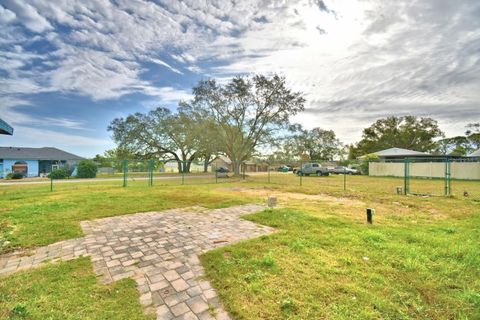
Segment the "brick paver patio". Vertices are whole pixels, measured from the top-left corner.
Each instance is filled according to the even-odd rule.
[[[82,256],[90,256],[95,270],[104,284],[124,278],[134,278],[140,293],[140,302],[148,312],[156,312],[157,319],[230,319],[229,315],[223,310],[216,293],[208,281],[202,279],[203,269],[199,262],[198,255],[208,250],[244,239],[255,237],[273,232],[272,228],[261,226],[239,218],[242,215],[262,210],[266,207],[256,205],[246,205],[220,209],[210,210],[199,207],[169,210],[161,212],[142,213],[80,222],[86,237],[59,242],[36,250],[30,256],[22,256],[15,254],[0,257],[0,275],[36,267],[47,261],[70,260]]]

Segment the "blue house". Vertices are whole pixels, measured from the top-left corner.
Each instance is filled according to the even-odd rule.
[[[52,171],[61,168],[66,168],[72,171],[75,169],[79,161],[85,159],[78,156],[52,147],[34,148],[12,147],[0,147],[0,178],[4,178],[10,173],[20,173],[27,177],[36,177],[46,175]]]

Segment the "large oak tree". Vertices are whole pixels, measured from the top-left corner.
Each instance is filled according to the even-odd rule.
[[[257,75],[252,77],[237,77],[223,85],[218,83],[213,79],[201,81],[193,90],[194,98],[191,102],[192,108],[201,109],[208,113],[214,120],[215,126],[214,132],[222,151],[231,159],[235,175],[240,173],[240,164],[251,157],[257,147],[263,144],[268,144],[280,130],[288,126],[290,117],[304,110],[304,104],[305,100],[300,92],[295,92],[288,88],[283,77],[276,75],[270,78],[262,75]]]
[[[131,114],[125,118],[118,118],[113,120],[107,129],[113,133],[113,139],[117,143],[118,147],[129,151],[135,154],[139,157],[149,159],[156,158],[165,161],[177,161],[179,172],[189,172],[191,163],[195,160],[198,155],[199,149],[199,134],[195,120],[186,112],[179,112],[174,114],[167,108],[159,107],[146,114],[140,113]]]

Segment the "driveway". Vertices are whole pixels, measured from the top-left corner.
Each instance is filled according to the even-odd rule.
[[[275,229],[240,219],[241,215],[257,212],[266,208],[258,205],[245,205],[211,210],[199,207],[176,209],[159,212],[142,213],[80,222],[86,237],[64,241],[36,249],[31,256],[11,255],[0,257],[0,276],[22,270],[37,267],[48,261],[69,260],[84,256],[91,256],[95,272],[99,275],[102,282],[106,283],[132,277],[136,282],[140,295],[140,302],[148,313],[156,313],[158,319],[230,319],[228,313],[223,309],[215,291],[208,282],[202,278],[204,271],[199,261],[198,256],[208,250],[243,240],[271,233]]]

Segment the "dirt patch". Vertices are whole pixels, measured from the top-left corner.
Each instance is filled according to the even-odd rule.
[[[323,194],[317,194],[313,195],[301,193],[286,192],[265,188],[262,189],[258,188],[233,187],[229,188],[223,188],[218,190],[220,190],[232,192],[236,192],[251,196],[258,196],[267,198],[270,196],[276,196],[280,203],[286,200],[300,200],[315,201],[326,202],[330,204],[339,204],[358,207],[359,206],[365,206],[366,204],[359,200],[347,198],[339,197],[335,197]]]

